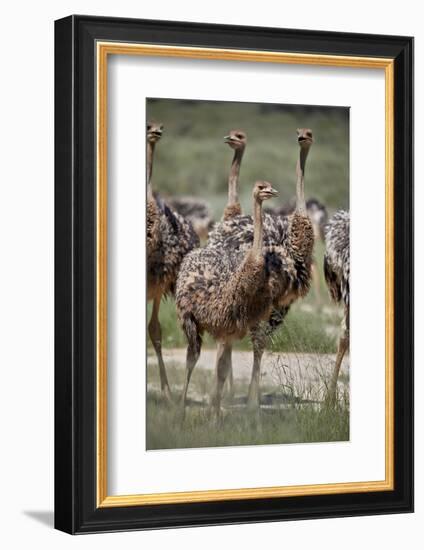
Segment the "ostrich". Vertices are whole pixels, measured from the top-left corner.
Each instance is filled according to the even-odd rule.
[[[260,390],[259,385],[261,360],[268,340],[284,320],[292,303],[299,298],[306,295],[310,287],[314,238],[313,227],[307,213],[304,195],[304,183],[306,159],[313,141],[311,129],[297,129],[298,144],[300,148],[296,171],[297,175],[296,192],[296,208],[289,217],[264,214],[264,242],[266,246],[273,247],[270,282],[272,289],[274,307],[268,319],[252,327],[250,331],[253,347],[253,362],[252,375],[248,393],[248,407],[258,409],[260,400]],[[216,225],[209,238],[208,247],[219,250],[243,250],[251,244],[253,237],[253,225],[251,216],[235,216]]]
[[[316,240],[321,239],[324,243],[325,239],[325,228],[328,222],[328,212],[324,204],[316,198],[310,198],[306,200],[306,209],[314,230],[314,236]],[[294,212],[295,208],[295,202],[291,201],[278,207],[265,209],[266,212],[275,216],[288,216]]]
[[[309,198],[306,202],[306,209],[313,226],[315,240],[321,239],[325,243],[325,228],[328,222],[328,213],[325,205],[315,198]],[[291,201],[279,207],[266,209],[267,212],[276,216],[287,216],[293,213],[295,206],[294,202]],[[312,280],[314,287],[318,305],[321,304],[321,296],[320,281],[317,266],[315,260],[313,260],[312,267]]]
[[[241,215],[242,211],[239,199],[239,178],[241,163],[247,143],[247,133],[239,129],[235,129],[230,131],[228,135],[224,137],[224,142],[230,146],[234,153],[228,179],[228,199],[227,204],[224,210],[222,220],[229,220]],[[234,378],[230,352],[229,357],[230,364],[228,377],[229,395],[232,399],[234,395]]]
[[[344,307],[344,314],[341,326],[341,332],[335,364],[328,391],[327,401],[332,407],[335,403],[338,377],[344,355],[349,346],[349,308],[350,290],[349,286],[350,264],[350,217],[348,212],[341,210],[334,214],[326,228],[325,243],[326,241],[326,250],[324,258],[324,273],[326,282],[330,292],[331,298],[337,303],[343,303]]]
[[[244,131],[235,129],[237,130],[231,130],[229,134],[224,137],[224,141],[234,150],[234,154],[228,181],[228,201],[223,214],[223,220],[231,219],[242,213],[238,193],[239,178],[241,163],[247,142],[247,136]]]
[[[220,415],[220,407],[223,387],[231,364],[231,345],[232,341],[243,337],[252,326],[262,319],[268,317],[272,306],[272,299],[268,282],[270,273],[269,268],[272,252],[263,246],[263,229],[262,202],[277,195],[277,191],[267,182],[259,181],[253,187],[253,242],[244,250],[218,249],[210,247],[195,250],[188,254],[183,261],[177,283],[176,295],[177,313],[188,342],[186,365],[186,374],[182,398],[183,415],[185,410],[188,387],[192,372],[200,355],[203,331],[209,332],[218,343],[216,366],[216,384],[213,394],[212,403],[217,419]]]
[[[170,401],[171,393],[162,354],[161,338],[161,328],[158,316],[162,296],[174,295],[177,276],[182,260],[187,253],[200,243],[190,223],[178,214],[174,212],[164,203],[154,197],[151,180],[153,167],[153,157],[156,144],[161,138],[163,131],[163,124],[150,122],[147,125],[147,155],[146,159],[147,177],[147,217],[146,221],[147,261],[147,299],[153,301],[151,318],[148,327],[149,335],[156,353],[159,367],[161,393]]]
[[[247,141],[247,137],[244,131],[235,129],[230,131],[228,135],[224,137],[224,141],[234,150],[234,155],[229,175],[228,184],[228,201],[223,215],[223,219],[229,219],[241,213],[241,207],[239,202],[238,193],[239,176],[242,159]],[[206,240],[210,231],[213,227],[212,217],[208,203],[205,201],[196,197],[171,197],[166,199],[167,204],[175,211],[191,222],[200,239]]]
[[[273,271],[270,282],[273,287],[274,308],[267,322],[255,327],[252,332],[254,355],[252,374],[248,395],[248,406],[258,408],[260,401],[260,369],[261,361],[267,340],[282,322],[287,314],[292,303],[309,292],[312,273],[314,234],[313,226],[307,211],[304,195],[304,185],[306,161],[313,139],[311,129],[297,129],[297,136],[299,147],[299,156],[296,168],[297,179],[296,186],[296,204],[293,214],[285,218],[288,222],[286,233],[281,245],[274,248],[281,259],[281,267]]]
[[[188,196],[186,197],[170,197],[166,199],[168,206],[187,220],[190,221],[195,231],[199,238],[204,241],[207,239],[209,231],[213,228],[213,220],[209,204],[205,200],[195,197]]]

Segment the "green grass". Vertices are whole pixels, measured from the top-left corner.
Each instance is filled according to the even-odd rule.
[[[284,386],[269,382],[261,390],[271,396],[276,405],[269,408],[261,408],[259,412],[251,412],[243,405],[232,408],[229,400],[224,401],[224,414],[222,423],[216,424],[211,416],[207,402],[207,396],[213,383],[213,371],[198,369],[194,371],[190,387],[191,400],[183,422],[179,404],[170,405],[164,402],[154,390],[149,390],[147,398],[147,449],[196,448],[204,447],[277,444],[340,441],[349,441],[349,401],[347,395],[343,395],[335,409],[329,408],[317,401],[322,399],[325,386],[315,382],[300,386],[294,378],[284,379]],[[172,387],[181,387],[185,369],[172,364],[168,372]],[[157,368],[149,368],[148,376],[150,380],[157,378]],[[238,385],[238,389],[244,396],[247,391],[247,385]],[[281,407],[282,397],[286,406]]]
[[[316,409],[311,406],[307,408],[294,408],[267,411],[262,409],[259,414],[245,409],[227,412],[221,424],[217,427],[211,419],[207,408],[191,408],[182,424],[179,413],[165,406],[154,398],[150,396],[148,403],[147,438],[146,446],[148,450],[211,447],[302,443],[344,441],[349,441],[349,408],[344,408],[333,411],[328,408]]]

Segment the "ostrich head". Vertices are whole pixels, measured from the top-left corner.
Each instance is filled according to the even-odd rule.
[[[308,148],[312,145],[313,141],[312,131],[308,128],[298,128],[297,131],[297,137],[299,145],[303,148]]]
[[[242,150],[245,148],[247,140],[247,136],[245,132],[241,130],[231,130],[229,134],[224,137],[224,142],[228,144],[231,148],[237,150],[237,149]]]
[[[150,121],[147,124],[147,138],[148,142],[154,144],[159,141],[162,135],[163,131],[163,125],[164,124],[156,122]]]
[[[265,181],[257,181],[254,186],[253,191],[253,196],[255,200],[261,203],[266,200],[270,199],[278,195],[278,191],[274,189],[270,183]]]

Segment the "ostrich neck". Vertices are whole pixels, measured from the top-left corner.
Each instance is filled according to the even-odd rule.
[[[251,250],[254,256],[258,257],[262,254],[263,236],[263,226],[262,207],[262,203],[256,199],[254,199],[253,211],[254,231],[253,245]]]
[[[297,175],[296,196],[296,211],[302,213],[306,211],[306,207],[304,189],[304,183],[305,169],[306,159],[309,152],[309,148],[301,147],[298,161],[296,171]]]
[[[153,200],[153,194],[151,181],[153,168],[153,160],[155,144],[148,141],[147,144],[146,170],[147,174],[147,196],[148,200]]]
[[[233,205],[239,203],[238,190],[239,176],[242,157],[243,157],[244,149],[235,149],[234,155],[230,171],[228,183],[228,205]]]

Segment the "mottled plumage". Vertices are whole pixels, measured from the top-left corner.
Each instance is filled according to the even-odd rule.
[[[267,254],[268,260],[275,258],[269,268],[271,280],[270,284],[273,285],[273,302],[275,307],[286,306],[298,297],[304,295],[308,292],[310,283],[310,273],[314,238],[311,222],[307,216],[274,216],[265,212],[263,216],[264,244],[269,249]],[[220,252],[224,249],[230,251],[247,250],[253,241],[253,221],[251,216],[245,215],[218,222],[209,236],[208,248],[213,248]]]
[[[177,213],[171,210],[167,204],[154,200],[154,205],[148,203],[147,222],[147,227],[153,227],[157,230],[150,238],[148,233],[148,244],[150,240],[155,246],[148,247],[147,268],[148,299],[153,298],[159,289],[162,294],[174,294],[177,277],[182,261],[186,254],[199,245],[199,240],[190,222]],[[148,215],[153,209],[157,210],[153,220]]]
[[[242,215],[242,211],[241,206],[238,202],[238,204],[227,205],[224,209],[223,218],[223,220],[227,220],[231,219],[236,216]]]
[[[218,415],[219,411],[223,384],[231,367],[231,342],[242,337],[262,319],[268,318],[272,307],[272,286],[269,282],[274,269],[281,264],[273,249],[265,246],[263,242],[263,227],[262,202],[277,194],[268,182],[257,182],[254,187],[253,196],[254,216],[252,224],[252,239],[249,245],[238,248],[211,246],[196,250],[187,255],[182,264],[177,283],[176,296],[177,312],[188,341],[186,380],[183,392],[183,400],[184,406],[191,373],[199,357],[201,345],[201,336],[204,331],[209,332],[218,342],[217,365],[217,383],[214,401]]]
[[[324,271],[326,282],[333,300],[338,303],[343,303],[344,307],[344,315],[342,321],[338,349],[333,373],[329,384],[327,400],[329,404],[334,405],[336,401],[337,385],[338,377],[343,357],[349,346],[350,320],[350,286],[349,282],[350,272],[350,217],[348,212],[339,210],[331,219],[326,228],[326,234],[325,238],[326,248],[324,259]]]
[[[200,335],[206,330],[216,339],[241,339],[249,328],[269,313],[271,305],[271,295],[267,285],[269,274],[267,268],[267,253],[265,252],[259,257],[252,256],[240,250],[231,251],[227,249],[218,250],[209,247],[192,251],[184,260],[177,284],[176,301],[181,323],[184,328],[186,316],[194,318]]]
[[[158,206],[155,200],[148,200],[147,204],[146,213],[146,234],[147,256],[148,259],[154,251],[158,248],[158,244],[160,239],[160,220],[161,218],[158,210]]]
[[[213,225],[213,220],[209,204],[203,199],[196,197],[169,197],[166,201],[170,208],[182,216],[187,220],[190,221],[195,231],[200,239],[206,239]]]
[[[274,298],[279,295],[282,286],[287,287],[287,271],[294,277],[294,269],[288,269],[290,263],[286,261],[286,254],[281,248],[285,243],[289,224],[289,220],[282,216],[273,216],[265,212],[263,216],[264,232],[264,245],[270,248],[267,255],[271,277],[269,283],[271,294]],[[253,218],[248,215],[237,215],[223,220],[216,224],[209,236],[208,247],[216,249],[220,254],[223,249],[229,251],[235,251],[246,250],[253,243]],[[269,320],[263,320],[251,328],[251,338],[254,349],[261,356],[268,340],[282,323],[290,307],[280,305],[273,300],[273,306]],[[284,258],[284,265],[280,259]]]
[[[339,210],[331,219],[326,228],[326,235],[325,239],[326,245],[326,250],[324,258],[324,271],[325,277],[332,299],[336,302],[342,302],[349,307],[349,288],[350,266],[350,217],[347,211]]]
[[[328,220],[328,213],[325,205],[315,198],[311,198],[306,201],[306,207],[307,213],[313,225],[314,233],[316,239],[321,238],[324,242],[325,236],[325,230]],[[294,212],[295,208],[295,202],[288,202],[278,207],[265,209],[265,212],[275,216],[288,216]]]
[[[220,249],[223,247],[235,250],[241,249],[245,249],[251,245],[253,241],[253,220],[251,215],[236,215],[232,217],[216,223],[209,235],[208,243],[208,247]],[[283,244],[286,239],[288,228],[288,218],[280,216],[274,216],[267,213],[263,214],[264,246],[277,246]]]

